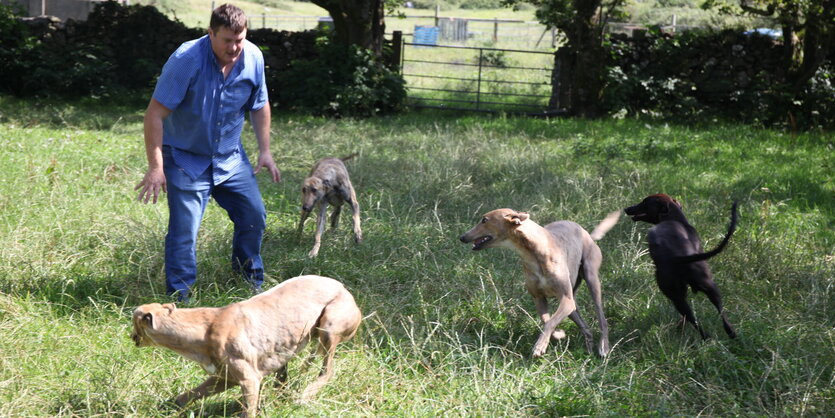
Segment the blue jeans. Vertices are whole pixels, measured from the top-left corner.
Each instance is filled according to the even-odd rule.
[[[237,172],[229,179],[218,185],[213,184],[211,166],[194,181],[180,168],[176,166],[169,152],[163,151],[164,169],[167,185],[167,196],[169,211],[169,223],[165,243],[165,269],[167,294],[177,296],[182,300],[187,299],[190,289],[196,281],[197,272],[196,251],[196,239],[206,206],[211,196],[227,212],[234,225],[232,264],[234,270],[242,273],[252,287],[259,290],[263,281],[263,264],[260,254],[262,238],[266,225],[266,212],[252,167],[249,163],[241,164]]]

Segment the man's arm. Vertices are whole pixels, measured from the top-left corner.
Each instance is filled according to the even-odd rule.
[[[143,203],[148,203],[150,199],[155,204],[157,201],[160,190],[167,193],[167,186],[163,168],[162,144],[163,132],[163,120],[170,115],[171,111],[165,107],[155,99],[152,98],[149,103],[144,116],[144,139],[148,164],[148,169],[143,179],[133,190],[140,190],[138,200]]]
[[[271,114],[270,105],[268,101],[264,106],[257,110],[251,111],[251,120],[255,133],[258,144],[259,152],[258,161],[254,171],[257,175],[262,167],[266,167],[269,171],[273,182],[278,182],[282,179],[280,171],[276,166],[270,150],[270,136]]]

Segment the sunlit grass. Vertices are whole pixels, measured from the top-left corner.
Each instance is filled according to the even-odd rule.
[[[274,153],[285,180],[277,185],[260,178],[269,221],[263,248],[269,285],[306,272],[339,278],[355,294],[366,318],[357,338],[338,349],[336,378],[310,406],[293,402],[315,371],[299,376],[298,363],[292,363],[290,388],[280,393],[267,380],[262,398],[266,416],[377,415],[713,415],[824,415],[833,408],[835,273],[835,219],[832,134],[812,133],[796,135],[735,125],[669,125],[632,120],[612,121],[551,120],[415,112],[372,120],[333,120],[287,115],[274,117]],[[203,379],[200,368],[168,351],[135,348],[129,338],[131,308],[141,303],[164,300],[162,248],[167,212],[164,204],[140,206],[133,189],[145,170],[140,106],[99,106],[0,99],[0,171],[0,349],[0,416],[174,415],[160,404]],[[530,351],[539,328],[516,255],[498,249],[475,253],[456,239],[488,210],[504,206],[528,211],[538,223],[569,218],[590,229],[605,215],[658,191],[676,196],[709,248],[722,239],[732,200],[740,201],[740,226],[726,251],[710,262],[739,338],[727,340],[709,302],[701,294],[692,298],[695,311],[715,339],[703,342],[691,328],[680,329],[674,309],[656,288],[645,242],[646,227],[624,219],[600,242],[604,255],[602,282],[614,351],[606,361],[586,353],[574,324],[566,323],[569,340],[553,344],[543,360],[531,360]],[[338,230],[328,230],[318,259],[306,258],[314,237],[312,222],[298,238],[299,185],[317,158],[360,153],[348,166],[361,203],[365,242],[354,245],[345,215]],[[207,211],[200,237],[196,306],[217,306],[247,297],[247,290],[228,265],[232,227],[223,210],[212,204]],[[186,414],[223,415],[239,412],[237,389],[191,406]],[[595,328],[586,289],[580,288],[579,307]],[[243,142],[254,156],[254,139],[248,127]]]

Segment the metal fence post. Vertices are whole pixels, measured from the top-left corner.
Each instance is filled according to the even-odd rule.
[[[480,109],[480,88],[482,76],[483,60],[483,48],[479,48],[479,56],[478,71],[477,92],[476,109]]]

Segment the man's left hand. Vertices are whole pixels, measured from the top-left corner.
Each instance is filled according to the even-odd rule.
[[[281,174],[273,159],[271,153],[259,153],[258,162],[254,171],[255,174],[258,174],[262,168],[266,167],[269,171],[273,182],[281,182]]]

